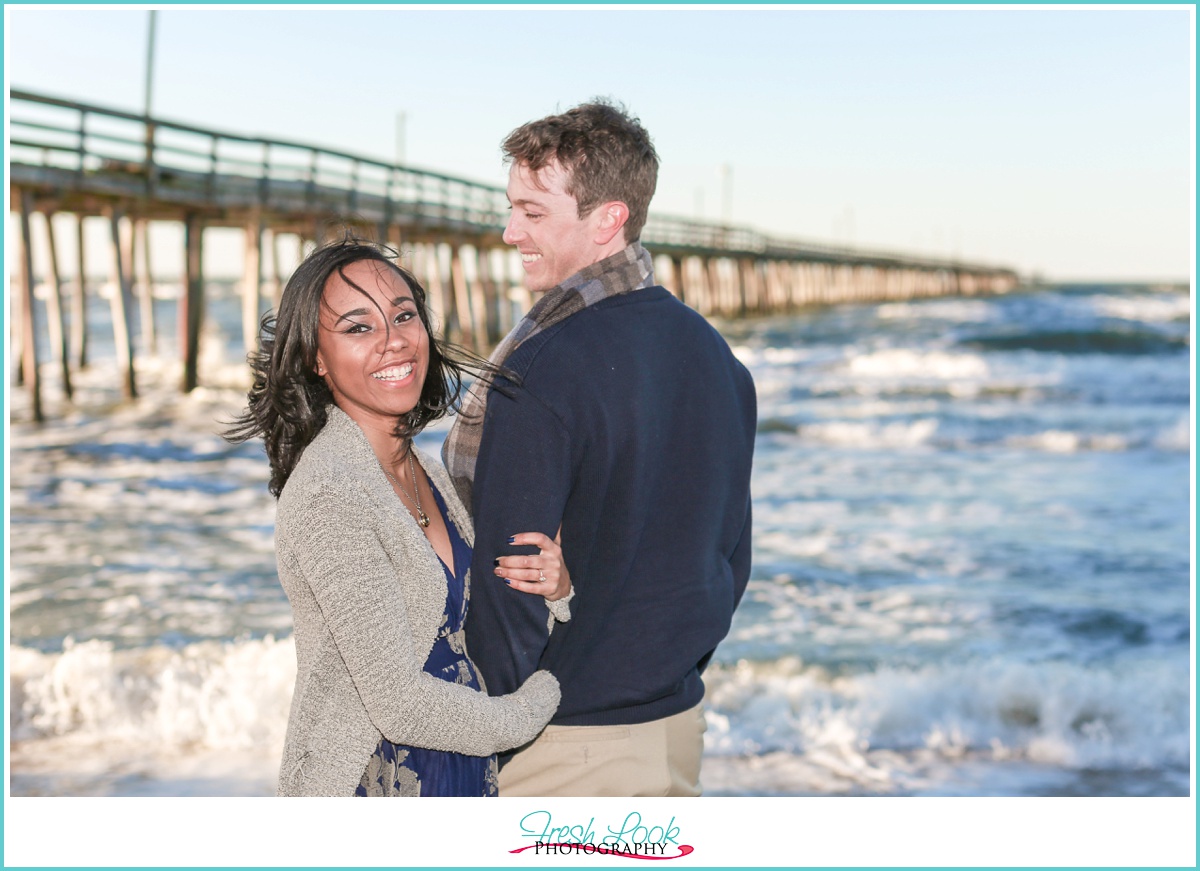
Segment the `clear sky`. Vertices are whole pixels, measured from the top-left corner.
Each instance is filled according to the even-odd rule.
[[[730,167],[731,220],[776,235],[1001,263],[1056,279],[1187,279],[1194,236],[1193,8],[872,9],[783,7],[537,8],[164,8],[158,10],[152,112],[158,116],[235,133],[303,141],[386,160],[397,156],[398,113],[404,112],[403,152],[412,165],[502,186],[506,180],[497,144],[512,127],[602,94],[623,101],[649,128],[663,162],[653,212],[720,220],[726,212],[725,166]],[[6,72],[8,85],[133,111],[143,110],[149,12],[143,8],[43,8],[5,7]]]

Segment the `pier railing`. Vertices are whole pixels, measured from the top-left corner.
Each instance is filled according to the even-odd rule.
[[[504,188],[304,143],[235,134],[20,90],[10,91],[10,165],[13,184],[51,182],[84,191],[141,197],[171,205],[243,210],[254,208],[278,215],[324,213],[362,216],[365,221],[426,230],[456,231],[497,240],[507,221],[508,205]],[[1000,267],[776,237],[745,227],[651,213],[642,235],[643,244],[660,254],[770,258],[774,260],[989,273],[1010,272]]]
[[[309,144],[229,133],[13,89],[11,99],[9,156],[13,184],[52,182],[81,191],[145,197],[151,208],[156,200],[178,206],[259,208],[267,212],[357,214],[385,220],[403,213],[415,224],[483,229],[504,226],[506,203],[503,190],[433,171],[414,169]]]

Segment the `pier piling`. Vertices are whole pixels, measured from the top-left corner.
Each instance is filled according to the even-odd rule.
[[[69,401],[73,398],[73,387],[71,377],[70,356],[63,291],[63,282],[58,257],[58,249],[52,214],[48,213],[44,215],[50,273],[50,291],[47,298],[48,330],[53,358],[59,369],[64,397]]]
[[[71,301],[72,310],[70,347],[78,369],[86,368],[88,364],[88,329],[86,313],[87,304],[86,293],[86,264],[84,238],[84,214],[78,214],[76,224],[76,243],[77,247],[76,268],[76,282]]]
[[[131,321],[132,301],[132,290],[130,246],[123,240],[122,227],[123,212],[121,206],[111,205],[105,209],[111,232],[111,294],[110,301],[114,334],[114,340],[119,370],[122,374],[124,396],[131,399],[137,396],[134,347]]]
[[[152,258],[149,242],[149,221],[145,218],[136,220],[134,224],[133,251],[131,259],[135,265],[135,281],[139,306],[139,323],[144,352],[154,355],[157,351],[157,336],[154,315]]]
[[[21,342],[21,375],[30,394],[32,414],[36,422],[44,421],[41,384],[37,360],[34,294],[34,272],[32,258],[32,237],[31,230],[32,194],[22,191],[19,200],[21,249],[20,266],[22,275]]]
[[[185,278],[182,289],[182,297],[179,308],[179,328],[183,367],[182,390],[189,393],[199,385],[198,368],[200,336],[204,312],[203,249],[203,225],[199,216],[190,212],[185,218]]]
[[[242,311],[243,343],[248,355],[258,349],[261,292],[262,282],[262,257],[264,228],[261,216],[255,213],[246,224],[244,232],[244,253],[242,297]]]

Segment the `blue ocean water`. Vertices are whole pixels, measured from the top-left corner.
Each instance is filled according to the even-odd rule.
[[[754,473],[755,540],[753,580],[708,673],[705,791],[719,795],[1179,795],[1189,792],[1191,696],[1191,301],[1185,288],[1105,285],[1038,288],[1002,296],[821,307],[791,315],[717,323],[756,379],[761,412]],[[21,395],[14,392],[10,445],[10,609],[13,704],[12,794],[270,793],[294,675],[288,606],[273,573],[273,507],[260,448],[224,444],[219,425],[238,410],[244,388],[237,301],[217,291],[199,392],[176,394],[177,363],[147,358],[140,364],[147,394],[134,405],[116,401],[114,373],[100,362],[81,377],[82,399],[41,428],[29,424]],[[163,342],[169,352],[171,302],[160,301]],[[62,770],[61,756],[82,750],[89,764]],[[438,449],[445,424],[422,435],[425,448]]]

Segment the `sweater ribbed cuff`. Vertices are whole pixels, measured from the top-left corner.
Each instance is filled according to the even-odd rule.
[[[568,594],[564,597],[554,601],[544,600],[552,618],[551,622],[548,625],[548,629],[552,629],[554,621],[566,623],[571,619],[571,613],[569,604],[575,593],[573,585]]]

